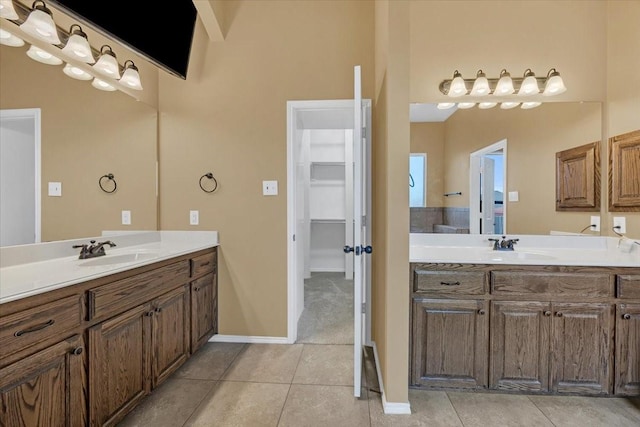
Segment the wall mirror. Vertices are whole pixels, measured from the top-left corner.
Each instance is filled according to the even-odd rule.
[[[156,186],[157,152],[157,109],[120,92],[105,92],[97,90],[86,82],[72,79],[63,74],[63,65],[52,66],[33,61],[25,54],[29,46],[11,47],[0,45],[0,106],[1,110],[39,109],[41,122],[40,135],[40,178],[41,242],[99,235],[104,230],[117,230],[129,228],[136,230],[157,230],[157,191]],[[111,194],[103,193],[98,184],[99,177],[112,172],[117,182],[117,191]],[[26,179],[18,176],[2,177],[2,185],[13,186]],[[61,196],[48,196],[49,182],[61,183]],[[131,211],[131,225],[123,226],[121,220],[123,210]],[[31,215],[27,208],[11,204],[12,209]],[[10,132],[20,132],[20,126],[10,126]]]
[[[471,206],[483,206],[474,194],[481,194],[480,189],[471,188],[472,154],[504,142],[504,168],[504,180],[496,180],[503,188],[496,188],[492,195],[496,204],[496,218],[504,219],[504,227],[508,234],[548,234],[552,231],[580,232],[589,221],[589,214],[577,212],[556,212],[556,187],[555,172],[557,152],[599,140],[602,134],[602,107],[600,102],[552,102],[527,110],[516,108],[502,111],[499,107],[483,110],[477,108],[453,110],[448,117],[441,117],[434,121],[413,115],[411,126],[411,153],[427,153],[427,200],[425,208],[411,208],[411,232],[434,232],[434,225],[444,225],[449,227],[445,232],[466,232],[477,233],[483,229],[489,234],[494,233],[490,226],[469,223]]]

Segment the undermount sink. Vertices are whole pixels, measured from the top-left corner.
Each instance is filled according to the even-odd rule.
[[[79,264],[79,266],[87,267],[96,266],[103,266],[115,264],[129,263],[132,262],[148,260],[157,256],[155,253],[145,252],[137,252],[133,253],[129,253],[116,255],[105,255],[98,258],[92,259]]]
[[[556,257],[551,255],[534,252],[519,251],[515,250],[516,251],[493,251],[485,256],[493,261],[502,261],[518,259],[521,260],[529,260],[533,261],[540,260],[547,260],[556,259]]]

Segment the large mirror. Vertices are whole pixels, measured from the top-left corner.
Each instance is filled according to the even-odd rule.
[[[411,129],[411,153],[426,153],[426,188],[425,207],[411,207],[411,232],[439,232],[458,233],[479,232],[495,234],[549,234],[554,231],[578,233],[589,224],[591,212],[555,212],[555,157],[557,152],[602,139],[602,108],[600,102],[551,102],[529,110],[518,109],[503,110],[498,107],[486,110],[476,108],[454,111],[449,116],[434,119],[432,115],[412,118]],[[493,224],[484,224],[470,211],[481,209],[481,201],[487,201],[494,209]],[[486,158],[496,173],[494,181],[487,186],[486,181],[474,176],[485,170],[480,161]]]
[[[2,45],[0,49],[0,108],[3,112],[27,109],[39,109],[40,117],[40,238],[41,242],[99,235],[104,230],[157,230],[157,190],[156,186],[157,152],[157,110],[120,92],[105,92],[94,89],[89,82],[72,79],[63,74],[61,65],[53,66],[33,61],[25,54],[28,46],[10,47]],[[4,222],[2,226],[10,229],[18,224],[6,221],[5,209],[14,213],[14,218],[38,216],[32,212],[33,204],[21,205],[21,201],[12,199],[11,204],[2,199]],[[33,140],[34,135],[24,136],[25,132],[35,133],[36,140],[38,131],[9,120],[3,122],[2,144],[9,143],[13,134]],[[30,178],[17,173],[2,176],[2,188],[18,188]],[[112,174],[118,189],[109,194],[101,189],[98,182],[101,176]],[[50,183],[61,183],[61,196],[48,196]],[[130,211],[131,224],[122,225],[122,211]],[[107,179],[102,181],[107,191],[114,190],[113,182]],[[2,150],[4,160],[15,154],[13,149]],[[26,243],[18,240],[3,243],[7,245]],[[55,193],[59,185],[53,184]]]

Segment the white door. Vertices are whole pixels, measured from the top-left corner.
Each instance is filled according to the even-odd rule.
[[[494,183],[495,171],[494,160],[484,155],[481,159],[481,184],[482,188],[481,193],[481,203],[482,227],[481,234],[495,234],[495,200],[494,191],[495,187]]]
[[[40,243],[40,109],[24,109],[22,110],[0,110],[0,246],[5,246],[35,243]]]

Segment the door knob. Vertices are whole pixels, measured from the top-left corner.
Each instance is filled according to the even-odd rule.
[[[349,253],[354,251],[354,247],[348,246],[344,246],[343,251],[348,254]]]
[[[362,252],[369,254],[371,254],[373,249],[372,250],[372,246],[368,245],[369,246],[361,246]]]

